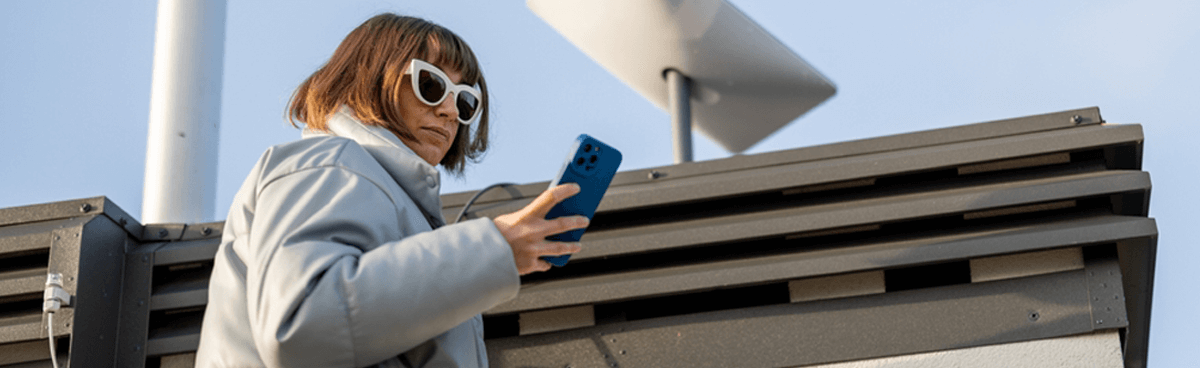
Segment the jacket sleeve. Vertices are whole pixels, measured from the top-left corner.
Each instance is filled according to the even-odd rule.
[[[303,170],[276,179],[260,188],[247,244],[246,264],[247,308],[256,347],[268,366],[363,366],[395,356],[447,331],[489,308],[515,297],[519,282],[509,245],[489,219],[479,219],[417,234],[400,234],[401,240],[394,240],[401,223],[425,218],[415,206],[395,206],[388,193],[374,182],[343,167],[331,166]],[[398,203],[411,203],[406,197]]]

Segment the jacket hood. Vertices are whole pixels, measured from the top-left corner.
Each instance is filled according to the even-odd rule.
[[[409,195],[431,219],[438,227],[446,223],[441,214],[440,187],[440,172],[419,156],[390,131],[382,127],[363,124],[355,118],[350,108],[344,106],[325,123],[329,132],[318,131],[306,128],[302,133],[303,138],[331,135],[350,139],[356,142],[375,158],[387,172]]]

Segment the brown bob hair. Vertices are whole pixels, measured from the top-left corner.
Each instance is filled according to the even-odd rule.
[[[462,77],[461,83],[478,86],[483,96],[478,120],[470,125],[459,124],[455,140],[439,164],[452,174],[460,177],[467,161],[477,162],[488,147],[489,99],[487,85],[477,59],[465,41],[447,29],[424,19],[387,13],[383,13],[370,18],[347,35],[328,62],[306,79],[293,94],[288,108],[289,122],[298,128],[297,120],[311,129],[327,131],[326,120],[343,105],[347,105],[355,112],[356,118],[365,124],[381,126],[406,139],[416,140],[404,125],[399,103],[405,77],[405,69],[411,59],[418,58],[460,72]],[[475,126],[475,134],[470,136],[471,126]]]

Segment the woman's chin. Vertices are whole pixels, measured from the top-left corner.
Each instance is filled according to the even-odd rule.
[[[422,145],[419,150],[415,150],[419,156],[432,166],[437,166],[446,153],[446,150],[441,150],[438,146],[432,145]]]

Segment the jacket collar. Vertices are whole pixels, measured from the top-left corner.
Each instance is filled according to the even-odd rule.
[[[404,190],[428,217],[432,217],[431,222],[436,223],[435,227],[444,224],[441,214],[440,187],[440,172],[421,158],[390,131],[382,127],[363,124],[355,118],[350,108],[343,106],[340,110],[331,116],[326,123],[327,132],[305,129],[302,133],[303,137],[330,135],[351,139],[364,148]]]

